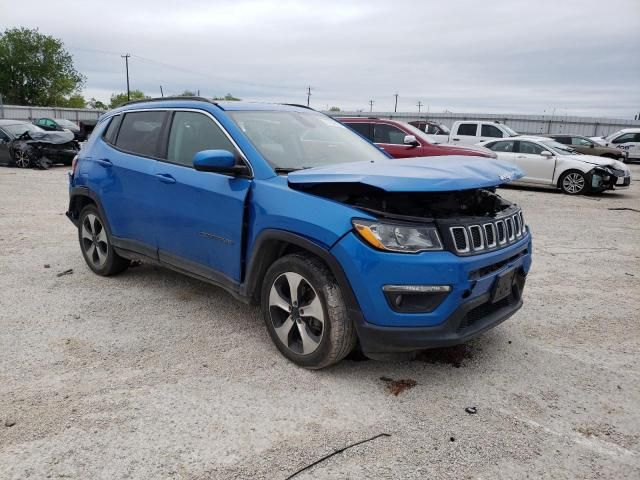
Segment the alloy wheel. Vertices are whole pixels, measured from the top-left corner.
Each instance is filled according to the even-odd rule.
[[[293,352],[299,355],[308,355],[316,351],[320,344],[325,330],[325,316],[321,301],[316,291],[309,281],[300,274],[293,272],[285,272],[277,277],[272,284],[269,296],[269,314],[276,334],[283,345]]]
[[[108,247],[108,239],[103,225],[98,217],[90,212],[84,219],[81,226],[81,239],[82,247],[88,259],[95,268],[99,269],[103,267],[107,259]]]
[[[584,189],[585,185],[585,179],[580,173],[573,172],[566,175],[562,182],[564,190],[571,194],[575,194],[580,192]]]
[[[30,161],[30,159],[28,155],[25,151],[21,150],[16,150],[15,155],[15,161],[16,165],[20,168],[25,168],[29,167]]]

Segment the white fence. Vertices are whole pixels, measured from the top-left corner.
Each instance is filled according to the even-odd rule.
[[[444,124],[451,127],[454,122],[460,120],[496,120],[506,124],[518,132],[525,134],[534,134],[538,135],[568,133],[587,136],[604,136],[624,128],[640,127],[640,121],[632,120],[587,117],[503,114],[447,113],[432,113],[426,114],[395,112],[324,112],[332,116],[369,117],[396,119],[401,121],[428,120]]]
[[[40,118],[64,118],[73,121],[77,123],[88,120],[97,120],[104,111],[95,109],[78,109],[50,107],[32,107],[26,106],[4,105],[0,102],[0,119],[7,119],[31,121]]]
[[[375,112],[324,112],[334,116],[345,116],[391,118],[406,121],[425,119],[442,123],[450,127],[457,120],[497,120],[508,125],[520,133],[544,135],[544,134],[567,133],[589,136],[604,136],[624,128],[640,127],[640,121],[632,120],[586,117],[506,114],[443,113],[437,113]],[[75,122],[80,122],[84,120],[97,120],[104,111],[95,109],[79,109],[48,107],[35,107],[8,105],[0,104],[0,118],[29,121],[39,118],[65,118]]]

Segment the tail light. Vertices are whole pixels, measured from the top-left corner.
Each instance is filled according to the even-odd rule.
[[[75,155],[72,161],[71,168],[72,168],[71,175],[74,176],[75,176],[77,164],[78,159],[78,155]]]

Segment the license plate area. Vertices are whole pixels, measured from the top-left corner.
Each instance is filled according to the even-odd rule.
[[[496,280],[494,284],[492,293],[491,298],[491,302],[495,303],[507,297],[511,294],[516,270],[515,266],[509,269],[497,275]]]

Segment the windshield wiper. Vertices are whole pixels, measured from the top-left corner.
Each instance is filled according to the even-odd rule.
[[[312,167],[308,167],[304,166],[306,167],[277,167],[273,170],[277,173],[289,173],[300,170],[311,168]]]

